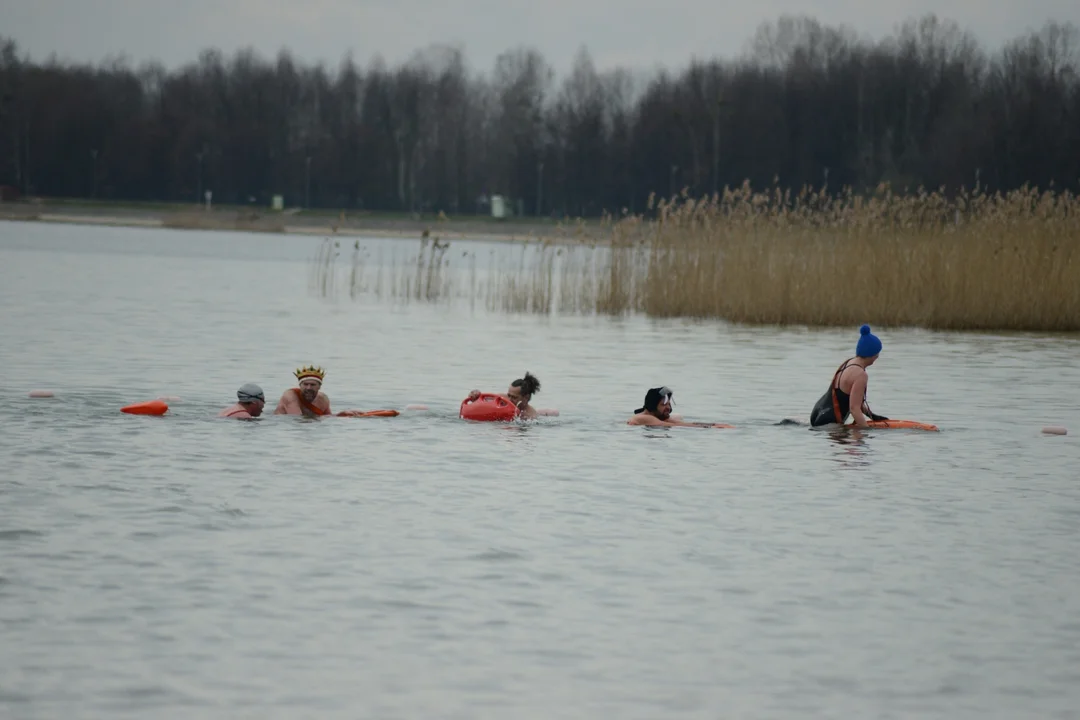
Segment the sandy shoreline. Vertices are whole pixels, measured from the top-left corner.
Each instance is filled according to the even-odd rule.
[[[549,223],[510,220],[499,222],[483,219],[415,219],[360,216],[303,215],[229,210],[150,210],[118,206],[92,207],[21,203],[0,204],[0,220],[102,226],[257,232],[281,234],[357,237],[394,237],[419,239],[425,236],[444,239],[515,242],[544,240],[555,243],[571,243],[590,239],[590,235],[575,227],[562,227]]]

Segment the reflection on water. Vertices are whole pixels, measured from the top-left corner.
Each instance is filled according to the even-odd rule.
[[[831,441],[837,445],[837,450],[833,460],[844,469],[857,469],[866,468],[871,465],[872,448],[866,441],[866,432],[859,428],[837,427],[825,430]]]
[[[1067,717],[1080,702],[1076,578],[1080,555],[1076,436],[1042,437],[1046,423],[1080,428],[1076,338],[875,329],[886,349],[870,375],[875,406],[887,415],[935,422],[943,432],[816,430],[779,421],[805,417],[839,362],[850,354],[858,332],[742,327],[710,322],[491,312],[486,302],[400,302],[372,291],[379,263],[385,289],[415,245],[370,239],[365,292],[312,293],[308,282],[319,239],[0,223],[0,424],[0,716],[38,717],[197,715],[201,717],[875,717]],[[255,424],[215,420],[243,382],[259,382],[272,407],[299,365],[324,366],[333,409],[428,406],[431,410],[375,419],[266,417]],[[470,388],[501,390],[528,369],[544,383],[533,405],[559,409],[560,416],[507,425],[462,422],[455,415]],[[624,424],[648,387],[674,387],[684,418],[734,423],[734,430],[632,428]],[[122,415],[120,405],[161,395],[181,397],[163,419]],[[492,248],[454,242],[442,260],[475,252],[479,288]],[[407,292],[443,287],[409,264]],[[26,397],[35,387],[56,391],[48,401]]]

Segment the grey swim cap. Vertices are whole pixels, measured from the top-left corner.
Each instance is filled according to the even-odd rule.
[[[252,383],[245,383],[237,392],[238,401],[242,403],[251,402],[258,400],[265,402],[265,397],[262,388],[256,384]]]

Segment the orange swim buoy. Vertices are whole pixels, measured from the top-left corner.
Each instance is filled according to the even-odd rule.
[[[165,414],[169,410],[168,406],[164,401],[158,400],[149,401],[130,405],[121,408],[121,412],[132,414],[141,415],[160,416]]]
[[[338,417],[395,417],[400,414],[397,410],[387,409],[383,409],[379,410],[364,411],[354,410],[342,411],[338,413]]]
[[[505,395],[492,393],[481,393],[477,400],[464,399],[459,409],[459,418],[474,421],[513,421],[517,416],[519,411],[515,404]]]
[[[54,397],[54,393],[49,390],[34,390],[29,392],[28,397],[33,398],[50,398]]]
[[[940,429],[935,425],[928,423],[910,420],[891,420],[872,421],[868,421],[868,427],[874,429],[915,429],[936,432]],[[845,427],[855,427],[854,422]]]

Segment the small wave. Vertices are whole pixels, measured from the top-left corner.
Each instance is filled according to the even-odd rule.
[[[114,492],[131,493],[131,489],[118,486],[106,483],[100,484],[82,484],[73,486],[75,489],[86,490],[93,490]]]
[[[505,550],[491,549],[491,550],[471,556],[468,558],[472,560],[489,561],[502,561],[524,559],[526,555],[519,553]]]
[[[26,537],[44,537],[46,533],[39,531],[27,529],[15,529],[13,530],[0,530],[0,540],[17,540]]]

